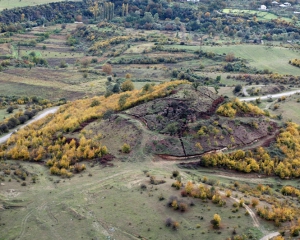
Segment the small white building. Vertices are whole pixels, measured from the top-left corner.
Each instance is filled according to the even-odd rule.
[[[288,7],[292,6],[291,5],[289,2],[285,2],[284,5],[286,5]]]
[[[264,11],[268,10],[266,9],[268,8],[264,5],[261,5],[259,9],[259,10]]]
[[[280,4],[279,7],[286,8],[287,6],[283,4]]]
[[[280,4],[276,1],[273,1],[272,4],[274,5],[278,5]]]

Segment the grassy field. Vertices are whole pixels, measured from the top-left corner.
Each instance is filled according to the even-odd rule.
[[[23,187],[14,179],[10,182],[5,182],[0,191],[0,199],[8,206],[12,206],[9,210],[2,211],[0,223],[5,223],[0,230],[0,234],[3,239],[8,239],[12,238],[31,239],[35,236],[41,235],[41,239],[53,239],[53,237],[60,239],[88,239],[137,239],[141,237],[148,239],[223,239],[231,236],[235,227],[238,234],[251,234],[254,239],[259,239],[262,235],[259,229],[253,227],[251,216],[245,216],[245,210],[241,209],[236,213],[231,212],[233,201],[226,199],[227,207],[219,207],[209,202],[204,202],[198,199],[193,200],[196,206],[190,207],[187,212],[181,213],[166,206],[170,196],[176,196],[180,198],[180,192],[170,187],[174,180],[170,178],[171,171],[175,169],[173,164],[168,164],[164,166],[160,163],[124,163],[116,162],[117,167],[108,168],[94,167],[88,166],[87,172],[70,179],[60,179],[49,175],[42,165],[24,163],[26,169],[30,172],[38,172],[38,182],[34,184],[27,180],[27,186]],[[164,179],[167,183],[155,186],[149,184],[149,179],[142,170],[152,169],[148,172],[158,179]],[[210,221],[216,212],[222,217],[221,228],[216,230],[211,227]],[[179,222],[180,226],[177,232],[165,226],[165,220],[169,217]],[[272,225],[262,220],[260,225],[269,231],[273,230]],[[191,175],[181,171],[183,181],[191,180]],[[164,196],[165,200],[159,201],[160,194]],[[140,189],[142,184],[146,186],[145,190]],[[188,203],[193,199],[183,199]],[[227,179],[221,176],[217,178]]]
[[[261,45],[250,45],[244,44],[242,45],[216,46],[204,46],[200,47],[205,51],[212,52],[219,54],[234,53],[235,57],[238,57],[247,60],[250,66],[255,67],[260,70],[267,69],[271,71],[276,72],[280,74],[287,74],[296,75],[296,76],[300,75],[300,69],[292,66],[288,62],[292,59],[296,58],[299,54],[298,50],[294,50],[277,46],[275,47],[269,47]],[[201,48],[198,46],[174,45],[170,45],[168,46],[164,46],[165,49],[176,48],[186,50],[192,52]],[[270,62],[270,58],[272,59]],[[217,63],[213,63],[214,65]]]
[[[232,46],[225,46],[221,47],[219,46],[213,47],[203,46],[203,50],[214,52],[220,54],[234,53],[235,57],[239,57],[248,61],[250,66],[255,67],[260,70],[267,69],[275,73],[293,75],[300,76],[300,69],[292,66],[288,63],[290,59],[298,58],[299,52],[290,49],[279,47],[273,47],[269,48],[265,46],[259,45],[234,45]]]
[[[0,109],[0,121],[2,121],[2,120],[14,115],[14,113],[8,114],[10,113],[7,113],[6,109],[8,108],[3,108],[5,109]]]
[[[57,99],[61,98],[74,99],[85,96],[94,96],[105,92],[105,85],[106,77],[97,74],[97,70],[92,73],[84,74],[81,70],[80,60],[87,59],[91,60],[91,57],[86,58],[84,51],[71,51],[69,46],[66,45],[66,35],[76,28],[76,24],[68,24],[67,29],[56,31],[62,28],[58,25],[47,27],[38,27],[33,29],[33,31],[13,35],[12,38],[15,42],[23,38],[28,39],[37,39],[38,35],[46,32],[50,33],[50,37],[42,42],[38,43],[35,47],[20,46],[20,57],[27,56],[28,58],[30,53],[34,52],[36,57],[47,60],[49,68],[42,67],[24,68],[17,68],[11,67],[7,68],[1,73],[0,78],[1,85],[0,94],[5,95],[30,96],[39,96],[50,99]],[[17,47],[12,44],[0,44],[0,48],[4,54],[11,53],[14,57],[18,57]],[[95,67],[102,68],[97,64],[89,65],[86,71],[91,70]],[[61,61],[65,61],[67,68],[60,68]],[[47,49],[42,49],[44,45]]]
[[[292,120],[292,121],[298,123],[296,124],[300,124],[300,114],[299,110],[300,102],[300,97],[298,94],[294,94],[294,95],[287,97],[286,96],[286,100],[278,102],[277,100],[273,102],[270,104],[268,104],[271,114],[276,115],[282,115],[284,121]],[[279,107],[276,109],[274,109],[275,104],[276,105]]]
[[[18,57],[17,45],[13,44],[21,39],[37,39],[39,34],[47,32],[50,34],[49,38],[39,43],[34,47],[21,46],[20,51],[20,57],[25,56],[30,57],[29,53],[34,52],[36,56],[47,60],[49,68],[37,68],[27,69],[8,67],[0,76],[0,81],[4,83],[7,87],[6,92],[20,94],[31,94],[37,92],[44,97],[63,96],[62,92],[66,91],[67,98],[75,96],[80,96],[98,94],[105,92],[106,88],[106,76],[101,72],[102,64],[108,61],[112,62],[114,81],[124,78],[127,73],[131,74],[132,78],[137,88],[141,88],[145,83],[150,81],[157,82],[167,81],[171,79],[173,69],[182,70],[194,67],[196,75],[203,76],[215,79],[217,76],[221,75],[221,83],[231,86],[241,83],[232,79],[226,79],[227,73],[215,72],[223,68],[223,61],[217,62],[209,58],[193,59],[195,56],[194,51],[199,50],[199,46],[187,45],[164,45],[165,50],[175,48],[188,51],[184,53],[150,50],[154,42],[136,42],[132,43],[130,48],[120,55],[115,57],[111,57],[115,51],[122,48],[129,43],[123,43],[112,46],[103,56],[87,56],[88,52],[80,51],[72,48],[66,44],[66,36],[76,28],[76,24],[67,24],[66,29],[61,30],[61,24],[47,27],[38,27],[24,33],[15,34],[10,38],[13,40],[12,44],[0,44],[1,52],[6,55],[10,53],[13,57]],[[297,57],[297,53],[287,49],[278,47],[270,48],[254,45],[237,45],[232,46],[222,46],[214,47],[202,46],[203,50],[210,51],[222,54],[230,52],[234,52],[236,56],[247,60],[251,66],[261,69],[268,69],[274,72],[289,74],[300,75],[300,70],[288,64],[289,60]],[[181,60],[176,63],[140,64],[115,64],[121,60],[139,59],[145,56],[152,58],[179,58],[186,57],[188,60]],[[138,34],[149,38],[155,38],[164,39],[174,35],[174,32],[160,31],[139,31]],[[81,69],[81,62],[87,59],[90,61],[95,59],[98,61],[89,65],[85,71],[91,71],[85,77]],[[129,35],[135,32],[131,29],[122,29]],[[62,62],[67,64],[68,68],[60,68]],[[25,91],[16,87],[24,84]],[[149,51],[146,55],[142,54],[144,50]],[[47,90],[52,88],[52,94]],[[231,95],[231,92],[227,94],[225,89],[224,94]],[[98,30],[93,24],[91,27]],[[205,68],[198,70],[200,66]],[[41,88],[36,91],[37,86]],[[269,60],[272,55],[272,61]],[[107,26],[105,29],[110,30]],[[7,85],[11,82],[10,86]]]
[[[240,14],[249,14],[257,16],[257,19],[260,20],[268,20],[277,19],[278,17],[278,16],[272,13],[261,11],[253,10],[249,10],[231,9],[223,9],[224,14],[225,13]],[[291,19],[289,18],[281,18],[286,21],[291,22]]]
[[[64,0],[10,0],[1,0],[0,5],[0,11],[1,11],[7,8],[8,9],[14,8],[17,7],[21,7],[32,6],[36,5],[45,4],[53,2],[60,2]],[[80,1],[78,0],[73,0],[76,1]]]

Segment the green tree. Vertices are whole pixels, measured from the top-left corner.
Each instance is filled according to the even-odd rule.
[[[112,91],[114,93],[119,93],[120,91],[120,85],[117,83],[113,86]]]
[[[159,21],[159,17],[158,13],[155,13],[154,16],[154,21],[157,22]]]
[[[131,80],[127,80],[121,84],[121,89],[123,92],[130,91],[134,90],[134,86]]]
[[[6,111],[9,113],[13,113],[14,109],[12,106],[9,106]]]
[[[144,17],[145,18],[143,18],[145,22],[149,23],[153,23],[154,21],[154,19],[151,12],[145,12]]]
[[[119,106],[121,109],[125,106],[127,98],[131,96],[128,94],[124,94],[122,95],[121,95],[118,102]]]

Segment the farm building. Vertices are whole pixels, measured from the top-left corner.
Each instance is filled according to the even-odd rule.
[[[261,5],[259,9],[259,10],[263,11],[267,11],[267,7],[265,5]]]

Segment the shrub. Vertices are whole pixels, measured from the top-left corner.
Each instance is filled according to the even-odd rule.
[[[172,176],[176,178],[176,177],[180,175],[180,174],[178,170],[174,170],[172,173]]]
[[[236,208],[237,206],[238,208],[238,203],[236,202],[234,202],[232,206]]]
[[[242,85],[238,84],[240,85],[237,85],[235,86],[233,91],[236,93],[240,92],[242,89],[243,88]]]
[[[131,97],[130,96],[129,94],[125,94],[121,95],[119,99],[118,104],[121,109],[125,106],[127,98]]]
[[[23,115],[18,118],[18,119],[21,124],[25,123],[28,119],[29,119],[27,115]]]
[[[78,164],[77,162],[74,166],[74,171],[73,169],[74,173],[79,173],[87,168],[85,166],[84,164]]]
[[[67,64],[65,60],[62,60],[60,63],[59,67],[62,68],[67,68],[68,65]]]
[[[161,193],[158,198],[159,198],[159,201],[163,201],[165,198],[162,193]]]
[[[230,190],[226,190],[225,195],[226,193],[226,197],[231,197],[231,191]]]
[[[255,198],[251,200],[251,204],[254,208],[255,207],[259,204],[259,200]]]
[[[186,203],[180,203],[179,205],[179,209],[182,213],[183,212],[187,211],[188,207]]]
[[[210,222],[212,223],[214,228],[219,228],[220,227],[221,219],[220,215],[216,214],[214,214],[213,220]]]
[[[15,127],[20,123],[19,120],[13,117],[14,118],[10,118],[7,123],[7,127],[10,129],[14,128]]]
[[[172,223],[172,227],[174,230],[178,230],[179,226],[180,226],[179,222],[175,221]]]
[[[187,197],[188,196],[188,192],[187,194],[186,190],[182,190],[181,193],[182,198],[183,197]]]
[[[96,99],[94,99],[91,104],[90,107],[100,106],[98,105],[100,105],[100,101]]]
[[[172,187],[174,187],[178,190],[181,188],[182,184],[182,183],[177,180],[177,181],[172,184]]]
[[[225,58],[225,61],[228,62],[233,62],[235,59],[234,53],[228,53]]]
[[[112,66],[110,64],[106,64],[102,66],[102,71],[106,73],[107,75],[111,75],[112,71]]]
[[[123,154],[124,153],[129,153],[131,150],[130,145],[126,143],[124,143],[121,150]]]
[[[6,124],[2,124],[1,126],[0,124],[0,133],[5,133],[9,132],[9,129],[7,125]]]
[[[165,224],[168,228],[169,227],[173,224],[173,220],[171,218],[167,218],[165,222]]]
[[[172,135],[176,134],[179,128],[178,125],[178,123],[174,122],[176,123],[171,123],[166,126],[166,128],[167,132],[168,132]]]
[[[130,91],[134,90],[134,86],[131,80],[127,80],[121,84],[121,87],[120,87],[123,92]]]
[[[172,204],[171,205],[174,210],[177,210],[179,208],[177,200],[173,200]]]
[[[13,113],[14,109],[12,106],[10,106],[5,110],[9,113]]]
[[[152,85],[148,83],[143,86],[143,91],[147,92],[151,92],[153,89]]]
[[[241,199],[239,203],[239,207],[243,207],[244,201],[244,199]]]

